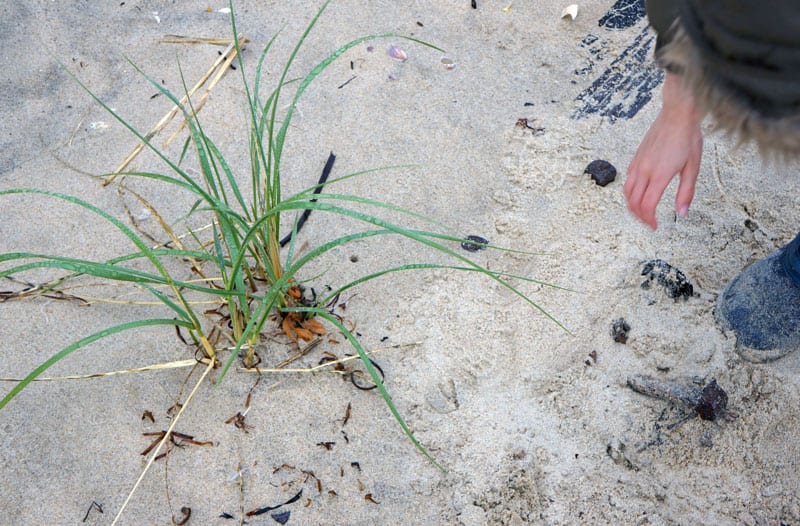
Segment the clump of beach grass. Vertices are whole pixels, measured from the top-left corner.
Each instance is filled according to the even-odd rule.
[[[0,255],[1,276],[27,283],[22,277],[36,269],[55,269],[62,273],[51,280],[5,294],[3,300],[48,296],[81,299],[69,285],[80,276],[90,276],[110,284],[131,286],[147,294],[171,313],[112,326],[84,337],[58,351],[23,378],[0,401],[0,409],[57,362],[99,340],[148,326],[164,326],[167,338],[177,333],[205,368],[158,447],[152,451],[147,467],[153,462],[200,384],[214,367],[219,367],[218,383],[238,357],[249,367],[255,366],[261,334],[279,327],[288,339],[304,347],[316,342],[333,328],[348,341],[398,424],[420,452],[440,467],[410,430],[386,389],[381,373],[356,335],[334,308],[341,294],[365,282],[401,272],[440,269],[476,273],[479,277],[500,283],[526,303],[561,325],[511,283],[515,279],[536,281],[488,269],[458,251],[463,238],[435,230],[409,228],[381,214],[437,223],[391,203],[330,191],[340,181],[391,168],[370,169],[326,181],[333,159],[332,154],[318,184],[290,196],[282,193],[282,168],[287,137],[299,99],[317,76],[350,49],[371,39],[402,38],[431,50],[441,49],[411,37],[388,33],[363,36],[341,46],[300,77],[291,77],[294,60],[330,0],[316,13],[297,42],[269,93],[262,94],[263,67],[278,34],[267,43],[256,62],[254,81],[248,84],[241,50],[246,40],[237,34],[236,19],[231,11],[233,37],[221,63],[224,72],[235,58],[243,81],[249,125],[249,170],[246,187],[201,124],[198,113],[205,97],[198,104],[191,99],[198,86],[185,87],[185,96],[180,98],[137,68],[157,90],[175,104],[174,114],[183,114],[188,135],[179,160],[171,159],[154,142],[156,128],[142,134],[70,72],[72,76],[97,103],[140,140],[141,148],[152,151],[166,166],[165,172],[117,171],[106,178],[106,184],[115,179],[120,191],[134,196],[156,219],[164,238],[154,245],[152,236],[143,234],[131,215],[129,223],[78,197],[55,192],[32,189],[3,190],[0,195],[29,194],[80,207],[100,221],[109,222],[131,242],[132,251],[105,261],[19,251]],[[310,265],[328,252],[356,241],[397,235],[452,259],[452,264],[418,263],[391,265],[343,284],[310,298],[302,284],[316,277],[307,273]],[[208,227],[179,234],[146,199],[124,184],[124,178],[134,178],[190,195],[194,204],[184,215],[202,219]],[[304,216],[311,212],[345,217],[353,226],[351,232],[301,252],[295,241]],[[197,173],[182,166],[187,155],[196,157]],[[214,305],[215,322],[209,322],[209,302]],[[290,230],[294,235],[281,238],[281,230]],[[192,279],[182,278],[188,265]],[[137,150],[120,167],[126,167]],[[175,272],[177,261],[184,272]],[[481,244],[478,248],[501,249]],[[196,362],[188,359],[181,366]]]

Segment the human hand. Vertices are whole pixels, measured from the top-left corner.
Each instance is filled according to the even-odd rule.
[[[694,195],[696,181],[701,161],[703,140],[701,128],[702,114],[696,110],[691,93],[685,88],[680,78],[676,74],[667,73],[664,84],[662,109],[643,139],[627,170],[627,178],[623,188],[629,209],[640,220],[655,230],[657,226],[655,215],[656,208],[666,188],[674,177],[680,173],[680,180],[675,202],[675,210],[681,217],[685,217]]]

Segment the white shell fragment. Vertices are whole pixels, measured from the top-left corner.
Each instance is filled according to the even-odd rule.
[[[441,64],[445,69],[450,70],[454,69],[456,65],[454,61],[451,59],[447,57],[443,57],[441,60]]]
[[[386,53],[392,58],[399,61],[404,62],[408,59],[408,55],[403,49],[399,47],[394,45],[390,45]]]
[[[579,8],[578,4],[571,4],[564,9],[561,15],[562,19],[568,17],[573,20],[577,17]]]
[[[149,209],[145,208],[142,208],[139,214],[134,216],[134,218],[138,221],[144,221],[150,218],[152,214]]]
[[[220,13],[225,14],[230,14],[231,10],[230,8],[221,8],[217,11]]]

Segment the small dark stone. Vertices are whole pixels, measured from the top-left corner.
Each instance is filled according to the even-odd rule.
[[[287,511],[271,514],[272,519],[279,523],[279,524],[284,525],[290,520],[291,512],[287,510]]]
[[[714,378],[703,388],[701,398],[695,407],[695,409],[702,420],[714,420],[723,415],[727,407],[728,397],[727,393],[717,384]]]
[[[623,317],[613,321],[611,328],[611,335],[614,341],[618,343],[626,344],[628,340],[628,336],[631,328],[627,321]]]
[[[604,160],[594,160],[586,166],[584,173],[588,173],[596,183],[598,185],[603,187],[615,180],[617,174],[617,170],[612,164]]]
[[[653,281],[664,287],[668,296],[677,301],[680,298],[686,299],[694,295],[693,285],[683,272],[664,261],[659,259],[654,259],[645,263],[640,274],[647,277],[641,284],[641,289],[649,289]]]
[[[351,262],[355,263],[359,261],[359,259],[357,255],[351,255],[349,259],[350,259]]]
[[[480,250],[485,249],[489,242],[488,240],[480,236],[474,235],[469,235],[465,237],[465,242],[461,242],[461,248],[469,252],[476,252]]]

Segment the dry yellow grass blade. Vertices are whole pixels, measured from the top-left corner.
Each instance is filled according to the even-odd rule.
[[[229,69],[237,55],[235,45],[231,40],[232,51],[230,46],[220,57],[225,59],[219,67],[216,74],[197,102],[193,106],[193,117],[201,110],[207,100],[211,90],[213,89],[222,77]],[[179,127],[165,142],[163,146],[166,148],[178,135],[187,124],[185,118]],[[245,38],[240,36],[240,46],[243,47],[249,41]]]
[[[199,233],[211,229],[215,224],[210,223],[204,226],[192,229],[187,229],[190,231],[188,232],[177,236],[177,239],[182,241],[183,240],[191,235],[194,236]],[[154,250],[161,248],[165,248],[169,246],[169,242],[164,242],[162,243],[158,243],[152,246],[151,249]],[[201,248],[204,248],[214,242],[209,242]]]
[[[160,43],[187,44],[204,44],[224,46],[229,46],[232,42],[232,38],[213,38],[191,37],[170,34],[165,36],[160,39]]]
[[[76,292],[80,289],[89,289],[95,287],[110,287],[106,284],[94,283],[81,284],[56,289],[61,283],[73,276],[68,275],[43,283],[34,283],[7,276],[8,280],[24,286],[23,290],[13,291],[6,291],[0,290],[0,303],[10,301],[42,296],[51,299],[63,301],[78,301],[82,305],[89,306],[95,304],[142,305],[157,306],[164,304],[159,300],[130,300],[122,298],[142,293],[142,289],[138,288],[134,291],[107,297],[94,296]],[[186,301],[190,305],[195,306],[220,304],[219,298],[209,300],[198,300]],[[222,279],[214,276],[213,278],[202,278],[184,281],[188,283],[214,283]],[[130,287],[130,284],[114,284],[112,288],[121,289],[125,287]],[[166,290],[167,286],[157,286],[156,289]]]
[[[188,359],[122,370],[88,374],[53,377],[36,377],[33,382],[41,382],[75,380],[115,376],[152,371],[156,371],[190,367],[200,364],[208,365],[210,360],[206,358],[200,360]],[[275,368],[240,368],[239,371],[263,374],[309,374],[333,367],[338,364],[360,359],[359,355],[353,355],[321,364],[310,368],[285,368],[280,365]],[[398,344],[366,352],[368,356],[391,350],[416,346],[422,342],[414,342],[405,344]],[[0,382],[20,382],[23,378],[0,377]],[[288,360],[282,363],[289,363],[294,360]]]
[[[141,195],[123,184],[118,184],[117,190],[129,219],[139,232],[146,236],[153,242],[158,243],[158,241],[154,238],[142,228],[141,228],[124,199],[123,192],[127,192],[135,197],[149,212],[158,222],[162,229],[168,236],[173,244],[180,250],[186,250],[182,242],[180,237],[176,235],[172,228],[157,210]],[[187,257],[193,271],[204,279],[209,279],[202,270],[200,264],[195,258]]]
[[[152,453],[148,461],[134,486],[129,493],[120,509],[112,522],[112,526],[116,524],[122,515],[126,507],[155,460],[158,456],[165,443],[169,440],[174,429],[196,392],[205,378],[215,365],[214,360],[209,360],[202,374],[182,405],[180,409],[168,428],[164,436]]]
[[[184,37],[170,35],[161,42],[176,43],[208,43],[219,45],[228,44],[226,49],[217,59],[209,69],[188,92],[179,101],[181,106],[185,105],[188,101],[213,75],[214,79],[201,97],[200,106],[195,105],[196,111],[198,111],[208,96],[208,94],[228,69],[237,55],[236,45],[233,39],[208,39]],[[104,186],[112,182],[120,172],[124,171],[133,160],[144,148],[144,142],[140,142],[114,171],[111,175],[104,180]],[[144,136],[148,141],[169,124],[180,111],[179,106],[175,106]],[[240,47],[244,47],[250,40],[240,35],[239,39]]]
[[[208,374],[214,368],[214,360],[208,360],[207,365],[194,387],[187,397],[183,404],[168,428],[164,436],[152,452],[150,457],[142,472],[126,498],[123,504],[112,522],[112,526],[117,524],[128,504],[155,460],[170,437],[179,420],[188,406],[199,387]],[[266,372],[278,372],[282,373],[291,372],[310,372],[339,363],[353,359],[359,359],[359,356],[353,356],[334,362],[330,362],[308,369],[300,369],[292,371],[288,370],[263,370],[257,371],[262,374]],[[387,350],[414,344],[406,344],[404,345],[397,345],[379,350]],[[192,365],[198,363],[191,359]],[[378,352],[378,350],[371,352],[373,353]]]
[[[163,306],[163,302],[154,300],[150,301],[128,300],[123,300],[115,298],[105,298],[86,296],[81,296],[80,300],[84,302],[87,306],[95,304],[131,305],[142,306]],[[195,300],[186,302],[187,305],[196,306],[211,306],[220,304],[220,300],[204,300],[203,301]]]
[[[35,382],[58,381],[67,380],[75,380],[113,376],[150,371],[166,370],[175,368],[190,367],[195,365],[199,362],[194,359],[188,359],[173,362],[157,364],[136,368],[115,371],[55,377],[38,377],[33,380]],[[22,378],[6,378],[0,378],[0,382],[17,382],[22,381]],[[200,362],[206,364],[209,360],[203,358]]]

